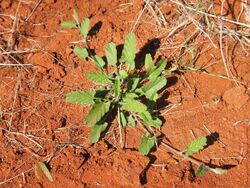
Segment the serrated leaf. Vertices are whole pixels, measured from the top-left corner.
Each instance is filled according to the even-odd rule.
[[[153,62],[153,58],[152,60],[151,54],[146,54],[145,61],[145,67],[147,72],[150,72],[154,67]]]
[[[48,180],[52,182],[53,180],[53,179],[50,172],[47,167],[43,162],[39,162],[38,165],[39,167],[47,178],[48,178]]]
[[[135,127],[136,125],[135,120],[133,116],[134,115],[129,115],[128,118],[128,125],[131,127]]]
[[[126,62],[126,63],[128,70],[134,70],[135,66],[135,62],[134,61],[136,54],[136,49],[137,47],[136,42],[136,38],[134,34],[132,33],[130,33],[126,36],[124,45],[122,53],[121,60],[122,62]]]
[[[128,81],[128,90],[130,91],[134,91],[138,85],[139,81],[139,78],[137,77],[131,77],[133,78],[129,78]]]
[[[92,143],[97,143],[99,140],[101,136],[101,135],[106,129],[108,125],[109,124],[105,123],[103,124],[98,124],[94,125],[91,129],[91,131],[89,135],[89,138]]]
[[[124,128],[127,124],[127,121],[125,116],[123,112],[121,112],[120,115],[121,124]]]
[[[154,117],[154,119],[151,114],[147,111],[143,112],[139,114],[140,117],[143,121],[143,125],[149,126],[153,127],[160,128],[162,124],[162,121],[158,118]]]
[[[197,138],[198,139],[192,141],[186,146],[185,151],[185,155],[188,156],[189,156],[203,149],[205,145],[206,147],[207,143],[207,138],[205,137],[201,137]]]
[[[115,44],[111,42],[112,43],[107,44],[105,48],[105,53],[107,60],[109,66],[116,65],[117,61],[117,50]]]
[[[86,20],[85,18],[81,24],[80,32],[80,36],[84,36],[82,37],[86,38],[89,30],[89,27],[90,21],[87,17]]]
[[[156,77],[156,78],[150,81],[143,87],[143,91],[145,94],[145,95],[148,99],[152,99],[153,95],[155,95],[155,93],[156,93],[165,86],[166,86],[167,82],[165,77]]]
[[[85,106],[94,104],[94,99],[95,91],[75,91],[68,93],[66,96],[66,101],[70,103],[77,104],[85,105]]]
[[[91,72],[87,73],[87,78],[92,81],[98,84],[112,84],[112,82],[109,78],[109,75],[105,74],[107,73],[101,72]]]
[[[125,98],[121,108],[122,110],[126,110],[130,112],[136,112],[141,113],[146,111],[147,110],[147,106],[140,102],[140,101],[130,98]]]
[[[148,75],[149,79],[153,79],[161,74],[164,70],[167,64],[168,63],[164,60],[160,60],[157,64],[157,66],[153,69],[150,71],[149,71]]]
[[[86,48],[78,47],[74,47],[73,51],[75,55],[81,59],[81,60],[85,61],[89,54],[88,53],[87,49]]]
[[[97,68],[103,68],[105,66],[105,62],[100,56],[96,55],[93,57],[93,58],[95,65]]]
[[[85,121],[86,124],[90,126],[94,126],[97,122],[99,122],[104,115],[109,111],[110,105],[112,103],[108,102],[102,102],[98,103],[95,103],[92,108],[88,113],[86,116]]]
[[[61,27],[66,28],[72,28],[70,29],[74,28],[77,28],[77,23],[73,21],[69,21],[67,22],[63,22],[61,23]]]
[[[150,137],[147,133],[145,133],[142,138],[139,146],[139,153],[143,154],[144,155],[148,155],[150,151],[154,146],[156,141],[156,137],[154,136]]]
[[[195,172],[195,176],[202,176],[206,174],[209,170],[209,168],[207,168],[205,164],[202,163]]]

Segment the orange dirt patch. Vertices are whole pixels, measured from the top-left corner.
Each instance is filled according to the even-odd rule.
[[[184,47],[176,48],[170,48],[173,43],[179,45],[189,37],[196,27],[192,25],[184,28],[179,32],[167,37],[167,31],[175,24],[180,15],[176,6],[168,1],[159,1],[159,5],[166,23],[156,20],[154,14],[147,9],[140,17],[141,12],[145,6],[144,1],[115,0],[107,0],[103,1],[95,0],[58,0],[32,1],[17,1],[1,0],[0,8],[0,63],[24,64],[24,66],[0,66],[0,187],[135,187],[248,187],[249,143],[250,101],[250,62],[247,53],[250,53],[248,46],[243,48],[237,40],[223,38],[223,43],[227,44],[228,54],[233,77],[229,79],[221,78],[220,74],[226,75],[225,69],[219,49],[215,49],[205,34],[198,34],[199,40],[187,45],[191,51],[182,54]],[[210,172],[203,177],[194,177],[196,166],[166,150],[162,145],[148,156],[142,156],[136,151],[142,132],[130,128],[126,129],[126,149],[119,149],[117,130],[110,130],[102,141],[93,145],[88,140],[89,128],[83,124],[88,108],[65,103],[65,94],[72,90],[81,90],[97,87],[85,78],[86,72],[96,70],[90,61],[84,62],[75,57],[72,50],[79,40],[76,31],[60,28],[60,22],[72,20],[72,14],[74,7],[78,12],[80,18],[91,18],[90,46],[98,55],[104,55],[103,47],[111,41],[119,45],[123,44],[125,35],[133,29],[138,41],[138,52],[143,49],[143,53],[156,51],[155,58],[163,57],[175,64],[176,60],[185,65],[191,62],[194,53],[200,53],[194,68],[210,64],[206,69],[210,74],[193,70],[188,70],[183,74],[176,72],[168,79],[168,84],[164,96],[169,106],[165,107],[159,104],[165,121],[161,131],[175,148],[182,150],[188,142],[199,136],[213,135],[213,144],[194,156],[204,162],[227,169],[229,173],[222,175],[217,175]],[[48,161],[54,181],[50,183],[44,175],[40,174],[40,180],[35,176],[34,165],[40,161]],[[222,13],[232,20],[240,13],[242,3],[237,1],[228,1]],[[215,12],[220,12],[220,4],[215,4]],[[219,38],[213,38],[214,44],[219,46]],[[234,25],[228,24],[231,29],[238,28]],[[246,21],[242,14],[240,21]],[[232,16],[231,10],[237,14]]]

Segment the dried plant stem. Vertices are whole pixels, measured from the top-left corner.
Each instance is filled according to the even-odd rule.
[[[25,20],[25,22],[28,22],[31,17],[34,13],[35,11],[42,2],[44,0],[39,0],[38,2],[32,10],[31,12]]]
[[[119,128],[120,140],[120,145],[122,149],[124,147],[123,143],[122,132],[121,117],[120,111],[120,107],[118,107],[118,124]]]
[[[191,7],[183,4],[183,3],[173,0],[169,0],[173,3],[186,8],[195,12],[203,14],[209,17],[211,17],[227,22],[231,23],[244,27],[250,28],[250,25],[248,24],[247,24],[240,22],[229,19],[222,16],[220,16],[209,13],[204,12]]]

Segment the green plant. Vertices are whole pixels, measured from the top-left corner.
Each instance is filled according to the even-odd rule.
[[[91,127],[91,131],[89,135],[90,141],[94,143],[98,142],[103,134],[108,129],[111,122],[116,118],[120,134],[120,144],[123,149],[123,143],[122,128],[128,126],[134,128],[139,126],[144,130],[139,147],[139,152],[144,155],[148,155],[153,147],[157,144],[158,141],[156,133],[163,124],[157,113],[156,103],[159,98],[159,93],[167,85],[166,75],[170,75],[171,71],[166,70],[167,61],[163,60],[159,60],[155,65],[150,54],[145,55],[144,67],[136,68],[135,61],[137,46],[135,34],[130,33],[126,36],[124,46],[119,59],[118,54],[115,44],[111,42],[105,46],[105,59],[97,55],[92,55],[88,46],[87,38],[90,20],[86,19],[80,24],[76,12],[74,11],[74,22],[63,22],[61,25],[68,28],[77,28],[79,31],[79,35],[83,37],[83,42],[86,47],[74,47],[74,54],[83,60],[89,59],[93,61],[98,71],[96,72],[88,72],[86,75],[88,79],[96,84],[99,88],[90,90],[78,91],[73,91],[67,94],[66,99],[67,102],[87,106],[92,106],[85,118],[85,124]],[[173,152],[190,161],[199,166],[196,172],[196,176],[205,174],[209,170],[219,174],[225,173],[225,170],[217,169],[213,169],[206,165],[191,157],[193,154],[203,150],[207,143],[206,137],[201,137],[191,142],[190,142],[182,152],[163,142],[160,143]],[[115,117],[112,121],[109,117]]]
[[[136,38],[133,33],[129,33],[126,37],[123,49],[120,58],[117,57],[117,52],[116,45],[112,42],[106,45],[105,49],[106,61],[101,57],[97,55],[92,56],[89,52],[88,47],[75,47],[73,51],[80,59],[84,60],[88,58],[92,60],[98,70],[97,72],[87,72],[87,78],[99,86],[98,88],[86,91],[75,91],[68,93],[66,98],[67,102],[89,106],[93,106],[86,116],[85,121],[86,125],[91,126],[91,132],[89,136],[90,141],[94,143],[98,141],[103,133],[108,129],[110,121],[107,119],[112,112],[115,116],[121,133],[121,129],[126,126],[134,127],[139,125],[146,129],[148,127],[161,128],[162,122],[154,111],[157,99],[159,98],[158,92],[166,85],[167,81],[164,76],[168,73],[165,69],[167,63],[165,60],[161,60],[155,65],[153,64],[153,60],[150,54],[147,54],[145,58],[145,69],[136,69],[135,64],[136,51],[137,49]],[[156,142],[156,137],[145,132],[142,137],[139,149],[140,153],[147,155]],[[80,36],[83,36],[85,43],[87,34],[89,22],[85,19],[79,26],[78,21],[68,22],[63,22],[61,26],[72,28],[78,28]],[[120,143],[123,144],[122,139],[122,133],[120,136]],[[108,73],[108,68],[113,70]]]

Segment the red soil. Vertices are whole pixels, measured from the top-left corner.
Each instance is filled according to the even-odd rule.
[[[238,84],[234,81],[196,72],[188,72],[181,76],[177,74],[172,75],[177,79],[169,78],[169,87],[165,90],[170,94],[166,100],[171,104],[180,104],[168,112],[162,111],[165,122],[161,130],[176,148],[183,149],[187,143],[196,137],[210,135],[208,129],[215,135],[219,136],[219,140],[214,143],[203,151],[195,155],[196,158],[214,165],[228,167],[228,173],[223,175],[217,175],[210,172],[203,177],[194,177],[195,166],[164,149],[162,146],[149,157],[143,156],[136,151],[129,149],[121,150],[117,144],[117,149],[107,146],[107,141],[116,146],[112,130],[106,136],[106,140],[93,145],[88,140],[89,127],[84,126],[83,121],[88,109],[84,107],[69,104],[65,102],[65,94],[72,90],[93,88],[96,86],[85,78],[85,72],[95,69],[91,62],[82,62],[72,54],[72,48],[79,39],[75,31],[60,28],[61,21],[72,20],[72,11],[76,7],[80,18],[91,17],[91,27],[101,25],[89,38],[91,46],[97,54],[104,55],[103,48],[105,44],[112,41],[118,45],[123,44],[125,35],[130,31],[139,13],[143,8],[143,2],[139,1],[118,0],[114,1],[110,0],[101,1],[95,0],[45,0],[37,8],[27,22],[22,21],[28,17],[37,2],[29,1],[22,1],[18,13],[20,17],[17,33],[12,36],[19,38],[17,43],[13,45],[15,50],[30,49],[44,49],[36,52],[15,55],[14,57],[24,64],[32,64],[32,67],[0,67],[0,127],[6,129],[11,122],[11,132],[0,130],[0,183],[0,187],[129,187],[248,187],[249,135],[249,121],[237,122],[250,118],[250,63],[249,58],[239,44],[229,43],[229,49],[233,49],[233,65]],[[138,42],[138,49],[142,48],[148,41],[158,37],[160,32],[155,25],[151,24],[149,13],[145,13],[142,18],[145,22],[139,22],[135,30]],[[209,72],[226,74],[218,49],[208,48],[197,61],[197,65],[202,65],[212,61],[216,64],[208,68]],[[37,162],[51,159],[49,163],[54,181],[50,182],[41,174],[40,180],[36,178],[33,168]],[[6,29],[12,27],[13,21],[10,17],[0,16],[0,29],[1,49],[6,45],[10,35]],[[15,15],[19,1],[1,0],[0,5],[0,14]],[[136,148],[142,133],[127,128],[127,148]],[[166,2],[161,8],[167,21],[167,28],[171,25],[178,12]],[[163,49],[167,39],[162,36],[160,50],[156,52],[156,57],[163,56],[171,60],[174,51],[168,51]],[[36,144],[27,138],[28,134],[35,135]],[[209,41],[204,40],[199,42],[205,48]],[[4,57],[0,57],[0,63],[4,63]],[[180,35],[175,41],[182,40]],[[154,44],[149,47],[154,49]],[[3,182],[13,177],[10,181]],[[238,4],[235,9],[239,10]]]

